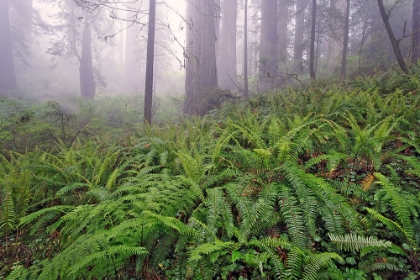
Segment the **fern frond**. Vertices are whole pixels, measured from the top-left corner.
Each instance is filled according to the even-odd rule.
[[[375,178],[373,175],[374,174],[368,174],[362,181],[362,186],[363,190],[367,191],[368,190],[370,189]]]
[[[390,247],[392,243],[390,241],[378,240],[374,237],[364,237],[359,235],[353,234],[348,234],[344,235],[329,233],[328,235],[330,239],[333,244],[337,245],[340,250],[349,251],[353,251],[357,252],[367,247]]]
[[[204,243],[196,247],[190,251],[190,255],[189,260],[191,262],[195,262],[201,260],[203,256],[201,255],[208,255],[213,252],[222,250],[223,249],[227,248],[233,245],[235,243],[228,241],[230,242],[223,242],[217,239],[212,243]]]
[[[307,280],[315,280],[319,279],[318,274],[319,270],[324,267],[325,267],[329,264],[334,260],[341,261],[343,261],[342,256],[341,258],[338,254],[331,252],[325,252],[323,253],[313,254],[309,259],[307,263],[304,268],[303,274],[302,275],[302,279]]]
[[[380,173],[374,173],[374,174],[378,181],[378,184],[382,185],[383,188],[386,192],[390,202],[391,207],[401,224],[407,236],[411,242],[413,241],[414,233],[411,217],[410,208],[408,204],[407,206],[407,201],[400,195],[395,187],[385,176]]]

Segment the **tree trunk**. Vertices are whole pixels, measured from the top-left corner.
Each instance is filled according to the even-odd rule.
[[[144,112],[144,122],[150,125],[152,122],[152,99],[153,91],[154,57],[155,33],[156,4],[156,0],[150,0],[149,11],[149,24],[148,28],[147,51],[146,75],[145,82],[145,89]]]
[[[236,38],[237,16],[237,0],[224,0],[222,4],[222,25],[220,45],[220,67],[218,68],[219,86],[225,88],[232,90],[236,88],[236,51]]]
[[[346,74],[347,54],[348,47],[349,31],[350,10],[350,0],[347,0],[346,6],[345,23],[344,32],[343,49],[342,54],[341,73],[341,77],[345,78]]]
[[[259,72],[259,80],[262,90],[268,90],[273,89],[278,75],[278,61],[277,54],[278,56],[277,11],[277,1],[271,0],[262,0],[261,17],[261,28],[260,49]]]
[[[243,67],[244,87],[244,94],[245,98],[249,98],[248,79],[248,0],[244,0],[244,48]]]
[[[92,100],[94,99],[96,86],[95,87],[95,82],[94,78],[92,61],[91,38],[91,29],[90,25],[88,21],[88,13],[86,9],[85,13],[83,33],[82,40],[82,52],[81,56],[79,72],[80,76],[80,83],[81,97],[85,99]]]
[[[11,36],[9,13],[9,9],[8,0],[0,0],[0,94],[4,94],[17,89],[17,85],[15,72],[13,58],[13,50]]]
[[[403,57],[402,56],[398,43],[394,35],[392,28],[389,23],[388,16],[386,13],[383,2],[382,0],[377,0],[381,16],[392,45],[393,49],[399,65],[401,69],[402,69],[404,73],[408,74],[409,72]]]
[[[288,48],[288,19],[289,21],[288,14],[288,5],[286,1],[287,0],[279,0],[278,11],[278,28],[277,26],[278,34],[278,57],[280,61],[281,64],[281,62],[285,63],[288,59],[287,46]]]
[[[221,68],[221,52],[224,52],[221,48],[221,27],[222,15],[221,0],[214,0],[214,10],[215,36],[216,42],[215,42],[216,62],[216,68],[219,69]]]
[[[295,30],[294,54],[293,59],[294,57],[295,71],[299,74],[303,74],[303,60],[304,38],[305,15],[305,11],[307,2],[306,0],[297,0],[296,5],[296,14],[295,21],[296,21]]]
[[[346,0],[330,0],[330,8],[329,23],[330,29],[328,37],[328,67],[331,72],[334,73],[338,70],[338,67],[342,59],[343,41],[345,30],[344,32],[345,27],[344,20],[346,9]]]
[[[20,24],[16,28],[22,36],[24,41],[24,45],[28,48],[26,49],[31,49],[32,39],[33,12],[33,0],[14,0],[11,2],[16,11],[16,21]]]
[[[185,53],[186,59],[186,71],[185,90],[186,96],[184,104],[184,113],[196,115],[200,114],[199,105],[202,100],[204,92],[216,88],[218,84],[217,79],[215,43],[214,4],[214,0],[194,0],[187,3],[187,41]]]
[[[316,16],[317,4],[316,0],[312,0],[312,11],[311,30],[310,49],[310,59],[309,64],[310,78],[312,79],[316,79],[315,64],[315,50],[316,22]]]
[[[413,0],[413,9],[412,18],[413,16],[412,23],[412,33],[413,39],[412,37],[413,47],[412,52],[411,61],[414,65],[419,63],[420,55],[420,0]]]

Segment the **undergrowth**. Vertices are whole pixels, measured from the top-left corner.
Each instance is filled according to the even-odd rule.
[[[312,84],[305,89],[287,89],[225,105],[202,118],[186,118],[180,121],[141,128],[128,121],[126,133],[121,126],[129,116],[114,126],[92,117],[87,126],[70,124],[72,118],[83,124],[81,115],[64,115],[59,103],[50,102],[46,105],[50,110],[48,122],[58,121],[57,127],[32,120],[37,113],[29,107],[8,115],[1,125],[17,138],[28,131],[51,131],[55,139],[45,148],[35,148],[19,152],[3,149],[0,168],[0,200],[1,264],[0,278],[19,279],[418,279],[420,268],[420,194],[420,144],[419,140],[420,100],[413,77],[394,77],[395,84],[380,85],[382,77],[368,77],[345,84]],[[27,131],[17,129],[26,125],[21,118],[29,114]],[[2,131],[4,143],[14,138]],[[412,82],[401,84],[401,78]]]

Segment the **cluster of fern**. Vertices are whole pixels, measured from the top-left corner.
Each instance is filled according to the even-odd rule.
[[[289,89],[230,104],[201,119],[191,118],[178,123],[142,129],[122,146],[75,140],[70,147],[62,142],[54,150],[44,151],[40,149],[22,154],[10,153],[0,159],[0,220],[2,268],[0,276],[9,279],[394,279],[417,279],[420,271],[420,169],[419,94],[398,88],[386,93],[375,81],[367,85],[312,85],[304,90]]]

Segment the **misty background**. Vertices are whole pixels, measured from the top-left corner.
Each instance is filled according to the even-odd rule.
[[[395,64],[395,56],[376,1],[354,0],[253,0],[247,1],[247,45],[244,46],[244,0],[190,1],[168,0],[157,2],[153,92],[157,96],[176,96],[182,98],[188,91],[186,77],[187,61],[195,55],[187,44],[186,35],[188,30],[195,34],[201,33],[197,19],[193,22],[192,12],[187,12],[187,5],[193,6],[196,13],[203,15],[202,2],[210,3],[213,13],[205,20],[214,22],[214,49],[217,68],[216,87],[234,92],[241,97],[244,91],[244,61],[247,61],[247,75],[251,93],[260,93],[271,89],[309,81],[311,42],[313,38],[313,67],[318,79],[339,77],[343,54],[346,49],[345,67],[349,76],[385,71]],[[84,96],[80,80],[88,75],[80,74],[84,39],[89,45],[92,68],[94,83],[86,87],[91,89],[90,97],[133,95],[141,96],[144,92],[149,5],[148,1],[112,1],[64,0],[60,1],[38,0],[2,1],[2,31],[5,39],[9,24],[14,71],[10,67],[9,55],[3,50],[2,75],[6,84],[13,79],[6,76],[15,72],[16,82],[4,87],[15,96],[22,96],[44,100],[53,99],[59,100],[66,96]],[[384,0],[386,13],[403,57],[409,60],[413,52],[412,38],[415,34],[412,18],[414,3],[410,0]],[[84,32],[84,27],[89,27],[89,41]],[[203,25],[204,34],[210,29]]]

